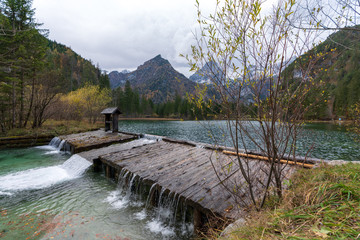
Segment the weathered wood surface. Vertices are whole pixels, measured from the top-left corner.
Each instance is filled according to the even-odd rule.
[[[147,141],[143,139],[137,139],[139,140],[134,140],[129,142],[123,143],[113,144],[109,146],[97,149],[93,149],[88,151],[84,151],[77,154],[79,155],[92,163],[101,156],[104,155],[117,152],[131,149],[140,146],[147,144],[151,144],[155,142],[149,141]]]
[[[89,132],[74,134],[69,135],[59,136],[60,139],[64,140],[73,147],[72,153],[77,153],[94,149],[105,147],[115,143],[119,143],[128,141],[138,138],[134,135],[130,135],[119,133],[106,132],[102,129],[98,130]]]
[[[180,144],[168,141],[160,141],[153,144],[141,146],[130,149],[126,149],[100,156],[100,160],[104,163],[118,169],[124,168],[133,173],[139,175],[144,183],[148,182],[148,184],[156,183],[163,188],[171,192],[175,192],[185,198],[187,203],[201,209],[205,212],[212,212],[225,217],[236,218],[241,214],[235,206],[235,202],[231,195],[227,193],[219,182],[212,165],[210,159],[212,159],[216,167],[220,167],[217,163],[219,159],[223,162],[228,161],[235,156],[229,156],[220,152],[185,144]],[[266,162],[255,160],[250,162],[251,167],[253,174],[258,176],[262,174],[260,169]],[[232,176],[239,182],[244,182],[239,173]],[[294,168],[287,166],[284,172],[290,175]]]

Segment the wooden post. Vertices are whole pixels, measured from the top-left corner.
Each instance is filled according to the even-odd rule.
[[[193,213],[193,220],[194,230],[195,232],[201,228],[202,226],[202,213],[196,208],[194,208]]]
[[[110,166],[108,165],[106,165],[106,169],[105,173],[106,177],[110,178]]]
[[[109,130],[110,130],[110,126],[111,116],[110,114],[105,114],[105,132]]]
[[[102,168],[100,167],[102,167],[102,163],[99,158],[95,159],[93,161],[94,168],[93,168],[95,172],[100,172]]]
[[[113,123],[113,128],[112,132],[118,132],[118,115],[119,114],[115,113],[113,115],[113,121],[112,119]]]

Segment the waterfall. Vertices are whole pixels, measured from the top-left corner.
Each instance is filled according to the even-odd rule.
[[[73,155],[66,161],[61,165],[46,167],[30,169],[13,173],[0,177],[0,193],[2,192],[7,193],[7,195],[14,193],[12,192],[27,190],[39,189],[43,189],[59,183],[77,178],[81,176],[92,164],[88,161],[78,155]]]
[[[181,196],[173,192],[169,192],[164,188],[160,188],[157,183],[152,184],[150,188],[142,182],[143,180],[137,175],[123,168],[119,174],[118,183],[118,187],[115,191],[111,191],[105,200],[107,202],[116,209],[121,209],[129,207],[140,209],[134,215],[135,219],[146,222],[145,227],[151,231],[162,236],[160,238],[165,238],[172,237],[179,234],[185,237],[191,237],[193,233],[192,217],[189,210],[186,205],[186,202],[181,201]],[[147,195],[144,201],[140,201],[143,194]],[[152,206],[153,203],[156,206]]]
[[[67,171],[68,174],[73,177],[77,177],[82,175],[85,171],[87,169],[92,165],[92,163],[84,158],[76,154],[74,155],[73,155],[65,162],[60,167]]]
[[[48,145],[53,147],[59,151],[61,151],[65,143],[65,140],[61,140],[60,138],[56,137],[54,137],[50,142]]]
[[[166,236],[173,235],[177,232],[184,236],[191,236],[193,229],[193,223],[189,222],[188,215],[188,209],[186,204],[186,200],[180,204],[180,196],[174,192],[167,194],[165,189],[161,189],[157,203],[157,207],[155,209],[156,213],[151,220],[147,224],[147,228],[154,232],[160,233]],[[178,212],[180,212],[181,220],[178,219]],[[150,202],[149,198],[146,202]],[[149,194],[150,199],[151,194]],[[181,208],[178,206],[181,205]]]
[[[149,192],[145,207],[148,208],[149,208],[151,204],[151,200],[153,197],[155,190],[155,188],[157,184],[155,182],[151,187]]]
[[[54,137],[50,142],[48,145],[42,146],[38,146],[34,148],[36,148],[46,150],[48,150],[49,151],[44,154],[56,154],[60,152],[70,153],[70,146],[66,141],[61,139],[57,137]]]
[[[134,183],[134,181],[137,175],[135,174],[133,174],[133,176],[131,178],[128,188],[126,192],[126,194],[125,198],[130,199],[130,198],[132,194]]]
[[[61,139],[57,137],[54,137],[50,142],[48,145],[56,147],[55,146],[57,147],[58,146],[60,141],[61,141]]]

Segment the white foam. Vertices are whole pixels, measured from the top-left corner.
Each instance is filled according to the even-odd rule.
[[[109,195],[105,200],[105,201],[110,203],[116,201],[119,197],[121,193],[119,190],[115,190],[117,191],[112,191]]]
[[[119,209],[126,208],[128,205],[129,201],[127,199],[121,198],[123,199],[119,199],[111,203],[111,204],[115,209]]]
[[[64,168],[63,170],[60,166],[55,166],[51,167],[41,168],[36,169],[32,169],[18,172],[0,177],[0,191],[19,191],[29,189],[39,189],[48,187],[56,183],[61,182],[67,180],[71,178]]]
[[[51,151],[56,150],[56,147],[51,145],[46,145],[42,146],[37,146],[33,148],[39,149]]]
[[[107,198],[104,200],[109,203],[110,203],[111,206],[116,209],[121,209],[127,207],[129,203],[129,200],[124,197],[121,196],[121,192],[120,190],[116,190],[116,191],[111,192]]]
[[[140,207],[144,206],[144,203],[140,201],[136,201],[132,200],[131,202],[131,206],[136,207]]]
[[[85,170],[92,164],[78,155],[74,155],[61,165],[48,167],[31,169],[10,174],[4,176],[0,176],[0,192],[9,192],[36,189],[41,189],[49,187],[55,184],[76,178],[82,175],[85,171]]]
[[[144,220],[147,216],[145,209],[144,209],[140,212],[138,212],[134,214],[135,218],[139,220]]]
[[[60,149],[57,148],[57,145],[46,145],[42,146],[38,146],[34,147],[34,148],[43,150],[48,151],[43,154],[45,155],[52,155],[61,153]]]
[[[188,235],[189,233],[193,233],[194,231],[194,225],[191,223],[183,223],[181,227],[181,234],[184,235]]]
[[[57,150],[52,150],[54,151],[45,152],[44,155],[53,155],[58,154],[61,152]]]
[[[146,226],[150,231],[156,233],[160,233],[164,236],[168,236],[175,235],[175,233],[173,229],[169,227],[164,226],[160,221],[154,220],[149,222],[148,222]]]

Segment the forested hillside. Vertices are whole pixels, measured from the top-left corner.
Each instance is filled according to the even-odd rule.
[[[1,8],[0,17],[0,123],[0,131],[5,133],[8,129],[25,127],[30,124],[34,127],[39,127],[48,118],[58,111],[54,105],[60,98],[60,93],[67,93],[71,91],[87,85],[98,85],[102,88],[109,88],[109,81],[107,75],[102,73],[99,67],[95,67],[92,62],[84,59],[69,48],[63,45],[47,39],[46,36],[47,31],[41,29],[34,19],[34,11],[31,7],[31,1],[11,0],[2,0],[0,3]]]
[[[107,74],[103,74],[99,66],[94,66],[94,64],[91,60],[87,60],[83,58],[68,47],[55,41],[48,40],[48,62],[51,68],[60,70],[61,77],[60,81],[63,87],[62,91],[67,92],[72,91],[84,86],[86,83],[94,85],[98,85],[101,87],[109,88],[110,86],[109,80]]]
[[[300,57],[295,61],[286,70],[288,74],[290,71],[294,78],[301,73],[301,69],[295,67],[298,63],[305,60],[311,55],[322,54],[321,58],[315,62],[311,70],[311,75],[316,82],[322,82],[322,88],[315,94],[309,97],[307,104],[315,103],[318,105],[306,115],[308,119],[335,119],[339,118],[352,119],[356,118],[354,111],[355,104],[360,102],[360,71],[359,67],[360,59],[360,27],[358,31],[344,29],[329,36],[325,41],[314,48],[311,52]],[[324,97],[319,99],[322,92]]]
[[[317,65],[317,69],[328,69],[323,71],[316,78],[321,79],[328,84],[327,90],[329,93],[329,99],[330,99],[328,107],[332,115],[349,118],[353,118],[353,106],[360,101],[360,71],[359,67],[360,59],[360,27],[358,31],[353,31],[343,30],[331,35],[324,43],[319,46],[319,50],[327,48],[327,57]]]

